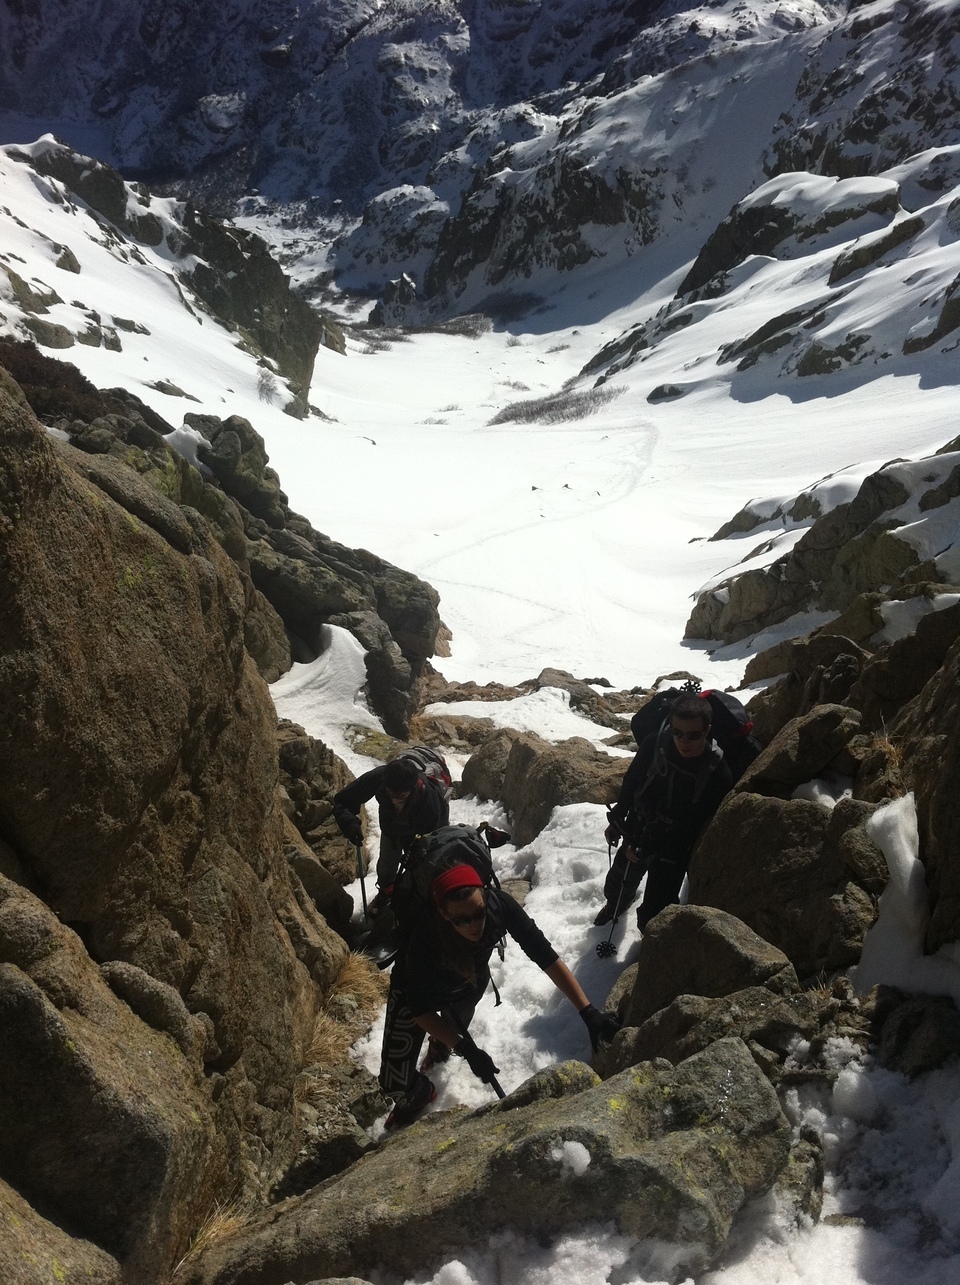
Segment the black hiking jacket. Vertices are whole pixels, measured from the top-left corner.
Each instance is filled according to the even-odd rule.
[[[498,942],[507,934],[514,938],[528,957],[542,969],[549,968],[560,957],[535,922],[508,893],[496,889],[487,889],[487,916],[483,934],[477,943],[464,943],[472,947],[475,979],[467,979],[444,962],[440,935],[444,925],[435,911],[426,908],[395,963],[391,982],[414,1017],[429,1012],[438,1012],[454,1002],[479,1000],[490,982],[489,960]]]
[[[418,835],[427,834],[449,823],[449,807],[444,788],[440,783],[420,773],[410,798],[400,812],[396,810],[386,790],[383,780],[385,770],[385,766],[369,770],[336,794],[333,801],[333,814],[338,823],[343,815],[359,816],[363,804],[376,797],[379,807],[379,820],[381,831],[405,847]]]
[[[732,777],[722,752],[712,739],[703,754],[694,759],[682,759],[667,731],[645,738],[624,777],[617,801],[610,812],[612,822],[637,853],[648,858],[663,856],[686,865],[699,836],[716,811],[722,799],[732,786]]]

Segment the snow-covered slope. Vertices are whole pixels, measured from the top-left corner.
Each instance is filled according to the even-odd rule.
[[[168,417],[177,415],[176,386],[212,413],[246,413],[262,432],[295,508],[347,545],[366,544],[438,585],[455,639],[447,670],[458,677],[527,677],[548,662],[630,683],[689,664],[680,642],[692,597],[743,559],[742,543],[706,539],[749,502],[766,513],[843,469],[859,480],[895,456],[926,455],[956,436],[957,283],[960,271],[957,0],[861,4],[849,13],[811,4],[623,5],[594,1],[468,4],[232,4],[224,9],[41,3],[1,15],[14,57],[6,69],[7,130],[18,112],[100,142],[129,165],[176,170],[247,158],[269,198],[247,195],[242,226],[266,231],[303,292],[350,284],[360,294],[335,299],[344,316],[365,315],[381,283],[405,268],[420,276],[410,320],[478,309],[490,315],[455,334],[353,335],[344,356],[321,350],[310,399],[337,424],[291,426],[259,368],[209,317],[184,315],[170,276],[169,244],[132,248],[57,198],[56,182],[5,159],[8,266],[50,311],[32,315],[13,286],[6,290],[5,319],[19,333],[45,322],[91,337],[89,312],[145,325],[94,348],[77,341],[68,355],[99,385],[130,385]],[[736,682],[749,640],[713,653],[714,681]],[[761,563],[785,553],[801,532],[771,527]],[[70,279],[57,250],[77,235],[82,275]],[[61,57],[56,86],[45,70]]]

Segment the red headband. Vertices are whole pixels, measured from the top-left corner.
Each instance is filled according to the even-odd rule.
[[[438,877],[432,882],[431,891],[435,903],[439,906],[448,895],[461,888],[483,888],[483,881],[475,869],[471,866],[464,864],[453,868]]]

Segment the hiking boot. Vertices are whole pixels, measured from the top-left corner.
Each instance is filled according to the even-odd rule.
[[[431,1080],[419,1072],[413,1086],[407,1093],[397,1100],[385,1123],[386,1130],[401,1128],[411,1124],[436,1097],[436,1090]]]
[[[426,1053],[420,1065],[420,1073],[430,1070],[433,1066],[444,1063],[450,1058],[452,1051],[448,1045],[442,1041],[429,1037]]]
[[[608,901],[601,909],[596,916],[593,922],[594,926],[599,927],[605,926],[613,920],[615,915],[615,909]]]

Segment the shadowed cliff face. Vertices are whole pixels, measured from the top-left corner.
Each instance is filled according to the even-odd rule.
[[[0,869],[5,875],[0,960],[9,961],[0,980],[0,1063],[30,1068],[31,1075],[4,1079],[0,1120],[0,1176],[76,1235],[91,1237],[120,1257],[132,1252],[125,1222],[140,1228],[157,1274],[165,1270],[204,1201],[229,1197],[215,1178],[228,1170],[238,1191],[267,1188],[291,1157],[296,1146],[292,1089],[312,1034],[318,1002],[337,974],[347,947],[325,924],[288,866],[287,851],[303,845],[279,808],[275,715],[267,689],[244,648],[244,588],[234,565],[200,519],[160,496],[138,517],[68,463],[81,453],[46,436],[7,374],[0,370]],[[64,1181],[43,1169],[77,1101],[90,1099],[89,1085],[98,1084],[100,1144],[81,1148],[75,1171]],[[93,1002],[89,986],[40,973],[31,915],[41,923],[51,956],[74,959],[73,977],[104,967],[130,1004],[134,994],[172,1038],[153,1036],[99,980]],[[127,1161],[97,1170],[98,1160],[157,1130],[168,1140],[143,1160],[151,1175],[123,1203],[115,1180]],[[134,1026],[155,1041],[155,1088],[132,1081],[118,1048],[137,1037]],[[189,1171],[187,1214],[171,1230],[161,1208],[177,1173]],[[56,1089],[37,1122],[36,1085],[55,1073]],[[34,1130],[30,1146],[15,1147],[27,1118]]]

